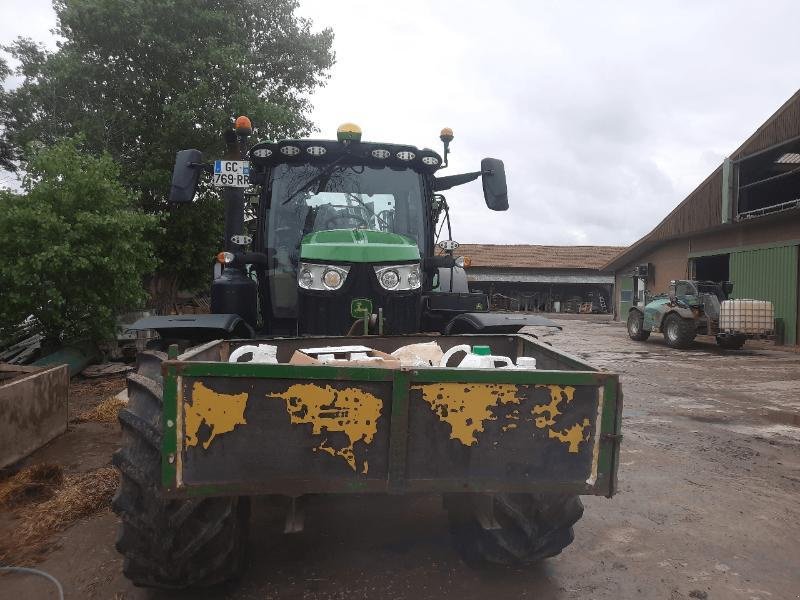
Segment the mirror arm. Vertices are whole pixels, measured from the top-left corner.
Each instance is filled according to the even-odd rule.
[[[213,165],[209,163],[190,162],[186,166],[208,172],[213,172]]]
[[[450,189],[453,187],[473,181],[482,175],[482,171],[453,175],[438,178],[434,178],[433,187],[433,191],[442,191]]]

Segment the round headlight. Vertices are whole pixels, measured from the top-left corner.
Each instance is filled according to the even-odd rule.
[[[341,273],[339,271],[331,269],[325,270],[322,276],[322,280],[324,284],[327,288],[335,290],[342,286],[343,280]]]
[[[310,288],[313,284],[313,275],[310,270],[305,269],[300,272],[298,281],[299,281],[300,286],[306,288]]]
[[[420,287],[420,279],[419,272],[415,271],[411,271],[408,275],[407,280],[409,288],[414,289]]]
[[[383,272],[380,276],[380,284],[384,289],[391,290],[395,288],[399,285],[400,281],[400,277],[398,272],[394,269],[390,269]]]

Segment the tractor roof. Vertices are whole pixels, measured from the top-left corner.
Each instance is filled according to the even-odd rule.
[[[423,172],[433,173],[442,165],[442,158],[438,153],[430,149],[422,149],[408,145],[373,142],[302,139],[300,140],[282,140],[275,142],[261,142],[252,146],[249,152],[249,161],[257,167],[267,167],[282,163],[317,163],[324,165],[333,162],[351,163],[410,168]]]

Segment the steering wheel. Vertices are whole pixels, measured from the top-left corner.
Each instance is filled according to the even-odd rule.
[[[352,222],[357,222],[357,227],[361,227],[368,228],[370,223],[363,217],[358,215],[350,214],[338,214],[332,216],[325,221],[324,226],[326,229],[333,228],[332,224],[338,221],[348,220]]]

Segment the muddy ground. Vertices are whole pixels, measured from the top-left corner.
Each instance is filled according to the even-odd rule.
[[[619,493],[614,499],[585,498],[586,514],[576,527],[576,541],[561,555],[532,568],[474,571],[464,565],[449,546],[445,515],[437,497],[350,497],[315,501],[308,509],[304,534],[282,535],[282,516],[264,503],[256,502],[253,521],[250,571],[239,584],[199,594],[163,594],[133,588],[121,575],[121,560],[113,548],[117,520],[107,509],[52,537],[51,548],[36,565],[62,580],[69,598],[138,599],[183,598],[301,599],[320,598],[538,598],[545,599],[692,598],[777,600],[800,598],[800,355],[761,347],[721,353],[712,343],[700,342],[687,352],[668,349],[658,335],[646,343],[629,342],[623,326],[602,321],[563,320],[564,331],[541,338],[621,375],[625,395]],[[119,437],[117,426],[82,422],[30,459],[61,462],[70,472],[106,465]],[[0,579],[0,598],[51,598],[46,582],[9,575]],[[97,394],[89,384],[72,390],[73,399],[87,407],[114,387]],[[11,514],[0,515],[0,536],[8,536],[14,524]]]

